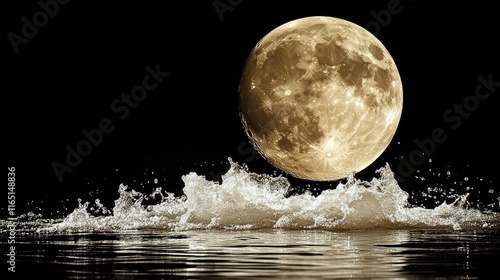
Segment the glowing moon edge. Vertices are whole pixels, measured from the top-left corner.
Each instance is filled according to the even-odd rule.
[[[314,16],[293,20],[277,27],[262,38],[251,51],[244,65],[239,86],[239,108],[242,125],[254,148],[273,166],[297,178],[316,181],[330,181],[344,178],[369,166],[385,151],[394,136],[402,114],[403,94],[401,79],[394,60],[383,44],[368,31],[356,24],[339,18],[320,16]]]

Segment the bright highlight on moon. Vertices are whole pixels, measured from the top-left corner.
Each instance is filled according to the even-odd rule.
[[[262,38],[248,56],[244,66],[240,83],[239,98],[240,113],[243,126],[250,140],[258,152],[274,166],[291,175],[303,179],[321,181],[337,180],[364,169],[375,161],[388,146],[394,135],[401,117],[403,97],[401,80],[396,65],[388,51],[378,39],[361,27],[343,19],[317,16],[293,20],[276,28]]]

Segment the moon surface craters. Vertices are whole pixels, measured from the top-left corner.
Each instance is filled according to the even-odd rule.
[[[398,70],[387,49],[371,34],[359,26],[340,19],[324,17],[309,17],[286,23],[272,31],[260,40],[247,58],[240,83],[240,112],[244,128],[255,147],[270,163],[296,177],[314,180],[332,180],[342,178],[354,171],[362,170],[377,158],[387,146],[394,135],[402,110],[402,88]]]

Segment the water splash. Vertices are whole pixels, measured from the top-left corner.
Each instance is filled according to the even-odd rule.
[[[500,213],[483,213],[479,210],[468,207],[466,195],[458,196],[453,203],[443,203],[432,210],[408,205],[408,193],[400,188],[388,164],[377,171],[378,176],[369,181],[361,181],[352,175],[348,177],[345,183],[339,183],[335,189],[326,190],[317,196],[307,193],[287,196],[291,184],[285,177],[252,173],[247,168],[230,160],[230,170],[223,175],[221,183],[208,180],[193,172],[181,177],[185,184],[183,197],[177,197],[171,193],[165,193],[159,188],[148,196],[161,196],[161,201],[157,204],[146,206],[142,203],[148,195],[129,189],[124,185],[118,186],[119,198],[114,202],[114,206],[110,211],[97,200],[93,209],[89,209],[89,202],[82,203],[71,213],[62,219],[40,222],[40,217],[31,217],[31,225],[35,225],[38,232],[61,232],[117,231],[134,229],[160,229],[174,231],[197,229],[265,229],[269,228],[296,229],[325,229],[332,230],[355,229],[396,228],[497,228],[500,224]]]

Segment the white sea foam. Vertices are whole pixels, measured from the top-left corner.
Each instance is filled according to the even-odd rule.
[[[444,203],[433,209],[413,207],[408,204],[408,193],[401,189],[388,165],[379,169],[378,175],[368,182],[359,180],[352,175],[344,183],[340,183],[333,189],[325,190],[316,197],[309,193],[287,196],[290,184],[286,177],[254,173],[229,159],[231,166],[228,172],[222,176],[222,183],[206,180],[204,176],[194,173],[190,173],[182,177],[185,185],[183,197],[177,197],[158,189],[152,195],[162,195],[162,202],[144,207],[143,202],[147,195],[127,188],[124,184],[119,186],[119,197],[115,202],[112,210],[102,209],[105,215],[94,216],[89,209],[89,202],[83,203],[63,219],[50,221],[36,230],[44,232],[75,231],[115,231],[133,229],[161,229],[175,231],[197,229],[270,229],[274,228],[291,229],[317,229],[340,230],[346,229],[401,228],[499,228],[500,213],[486,213],[466,207],[466,196],[460,196],[451,204]]]

